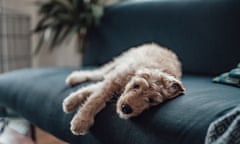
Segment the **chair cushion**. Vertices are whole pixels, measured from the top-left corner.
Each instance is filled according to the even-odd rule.
[[[110,143],[121,144],[125,143],[132,144],[134,143],[143,144],[149,143],[154,144],[178,144],[183,143],[200,144],[204,143],[204,139],[209,125],[212,121],[226,113],[240,103],[240,92],[238,88],[220,84],[212,83],[210,77],[188,75],[184,75],[183,82],[186,88],[186,94],[164,103],[164,104],[151,108],[138,117],[128,120],[124,120],[119,118],[115,111],[115,102],[108,103],[107,107],[97,115],[95,125],[91,128],[89,133],[85,136],[76,136],[72,135],[69,129],[69,123],[74,113],[66,114],[62,111],[62,101],[70,93],[76,90],[87,83],[73,87],[66,86],[65,81],[66,76],[75,68],[43,68],[41,69],[27,69],[4,74],[0,74],[0,104],[9,107],[13,109],[39,127],[49,132],[59,138],[72,144],[83,143]]]

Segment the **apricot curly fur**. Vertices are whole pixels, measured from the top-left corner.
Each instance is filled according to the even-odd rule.
[[[180,80],[182,74],[181,69],[181,64],[175,53],[168,49],[153,43],[149,44],[146,44],[130,49],[114,59],[110,62],[97,69],[89,71],[76,71],[67,76],[66,83],[71,86],[86,81],[98,81],[98,82],[82,88],[75,92],[69,95],[69,97],[65,98],[63,102],[63,110],[67,113],[72,111],[78,107],[78,110],[71,122],[71,130],[74,135],[84,135],[94,123],[94,119],[97,113],[103,109],[106,105],[106,102],[108,102],[116,92],[121,94],[117,102],[116,111],[121,118],[126,119],[139,115],[145,110],[152,106],[158,105],[168,99],[181,95],[185,90]]]

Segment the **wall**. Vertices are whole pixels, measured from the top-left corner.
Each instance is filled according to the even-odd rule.
[[[32,57],[32,66],[35,67],[57,66],[79,66],[81,63],[81,58],[80,54],[77,53],[76,50],[75,40],[74,39],[69,43],[65,43],[60,47],[56,49],[52,52],[50,52],[46,49],[42,49],[39,53],[40,54],[34,55]],[[37,12],[37,8],[35,4],[33,3],[37,0],[2,0],[2,3],[5,5],[3,6],[16,11],[27,14],[31,16],[31,29],[33,29],[37,22],[38,17]],[[37,34],[32,37],[32,51],[34,51],[38,38]]]

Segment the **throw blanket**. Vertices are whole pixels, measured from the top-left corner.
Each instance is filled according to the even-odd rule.
[[[235,68],[228,72],[221,74],[221,75],[214,78],[213,81],[214,82],[220,83],[227,84],[235,86],[240,87],[240,62],[237,67],[238,68]]]
[[[240,144],[240,105],[227,114],[218,119],[212,123],[210,125],[208,129],[207,135],[205,140],[205,144]]]

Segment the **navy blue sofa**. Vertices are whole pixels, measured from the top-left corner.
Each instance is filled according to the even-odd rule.
[[[209,124],[235,107],[240,103],[240,92],[239,88],[226,85],[218,84],[212,82],[212,78],[220,73],[225,72],[236,66],[240,59],[240,1],[238,0],[167,0],[130,0],[106,8],[105,13],[99,26],[95,27],[88,38],[90,42],[84,56],[82,68],[57,67],[59,68],[37,68],[20,70],[3,74],[0,75],[0,104],[12,108],[35,125],[63,140],[72,144],[182,144],[203,144]],[[94,68],[112,59],[112,58],[128,48],[142,44],[147,42],[154,42],[167,47],[175,51],[181,60],[183,65],[183,80],[186,90],[186,94],[163,104],[152,108],[148,110],[141,115],[130,120],[124,120],[119,118],[115,111],[115,104],[114,100],[108,103],[106,108],[97,115],[95,124],[87,135],[83,136],[74,136],[69,129],[71,119],[74,113],[66,114],[62,111],[62,101],[70,93],[88,83],[80,84],[74,87],[70,87],[65,84],[65,78],[74,70],[79,69]]]

